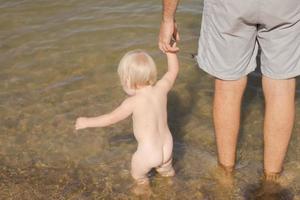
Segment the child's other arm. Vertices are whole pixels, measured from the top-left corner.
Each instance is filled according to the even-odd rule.
[[[87,128],[96,127],[105,127],[116,123],[120,121],[125,119],[132,114],[133,110],[133,104],[134,106],[133,98],[129,98],[125,100],[124,100],[122,104],[113,111],[110,113],[106,114],[96,117],[89,118],[81,117],[76,120],[76,124],[75,126],[76,130]]]
[[[161,80],[159,80],[157,84],[164,88],[167,91],[169,91],[172,87],[173,86],[178,74],[179,68],[179,64],[178,59],[176,53],[172,53],[168,52],[165,54],[167,55],[168,69],[168,70],[164,75]]]

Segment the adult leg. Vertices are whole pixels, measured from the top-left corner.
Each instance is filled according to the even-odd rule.
[[[217,79],[215,81],[215,94],[214,99],[213,114],[215,130],[216,139],[217,143],[218,155],[219,163],[228,170],[231,172],[235,163],[236,149],[237,140],[240,124],[240,117],[241,103],[243,95],[246,85],[247,81],[247,77],[244,77],[238,80],[228,81]]]
[[[269,78],[263,76],[263,87],[265,98],[265,105],[266,105],[264,125],[264,167],[266,175],[280,173],[282,170],[283,163],[287,150],[293,127],[294,122],[295,106],[295,87],[296,83],[295,79],[281,80],[277,80]]]

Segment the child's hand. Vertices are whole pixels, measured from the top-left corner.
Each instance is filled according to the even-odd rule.
[[[87,128],[87,118],[83,117],[78,117],[80,118],[77,118],[75,126],[76,131],[77,130]]]
[[[173,48],[177,48],[177,44],[175,40],[171,40],[170,46]],[[171,55],[169,54],[176,54],[179,50],[178,48],[178,51],[175,51],[172,52],[170,51],[164,53]]]

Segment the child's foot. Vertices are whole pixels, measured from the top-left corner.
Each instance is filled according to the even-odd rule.
[[[170,167],[170,168],[166,170],[167,169],[161,168],[157,168],[156,171],[163,177],[173,177],[175,175],[175,171],[173,167]]]
[[[148,179],[143,179],[141,180],[136,180],[136,182],[133,187],[132,190],[133,193],[138,196],[142,195],[147,197],[151,196],[152,193],[149,181]]]

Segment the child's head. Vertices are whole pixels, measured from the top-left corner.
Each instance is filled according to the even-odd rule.
[[[129,89],[138,89],[146,86],[155,84],[157,76],[157,73],[156,66],[153,60],[145,51],[141,50],[134,50],[125,54],[119,63],[118,72],[121,82],[123,86]]]

